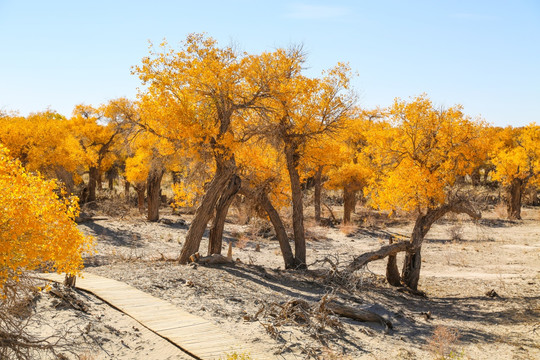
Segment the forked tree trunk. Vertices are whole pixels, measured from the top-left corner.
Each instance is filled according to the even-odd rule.
[[[147,220],[154,222],[159,220],[159,208],[161,204],[161,181],[164,173],[164,169],[160,166],[152,167],[148,175],[147,182],[147,189],[148,207]]]
[[[315,220],[317,224],[320,224],[321,220],[321,202],[322,180],[322,169],[323,168],[319,167],[316,172],[314,178],[314,206]]]
[[[209,184],[208,188],[203,197],[199,206],[196,211],[188,231],[185,242],[182,249],[179,261],[182,264],[186,264],[189,260],[190,256],[198,252],[202,238],[207,225],[212,215],[217,202],[228,182],[234,174],[236,167],[233,158],[229,167],[225,168],[219,165],[213,178]]]
[[[89,170],[88,194],[87,201],[91,202],[96,200],[96,187],[98,179],[98,171],[97,167],[90,167]]]
[[[294,143],[288,142],[285,145],[285,152],[288,172],[290,179],[292,196],[293,224],[293,229],[295,245],[295,260],[298,265],[297,268],[306,268],[306,248],[303,218],[303,205],[302,192],[299,174],[298,171],[299,159],[298,148]]]
[[[237,175],[233,175],[219,199],[216,206],[216,214],[210,230],[209,239],[208,255],[217,254],[221,254],[224,225],[229,208],[235,196],[239,191],[241,184],[241,179]]]
[[[294,268],[297,266],[289,241],[285,227],[277,210],[275,209],[266,193],[260,195],[259,199],[261,207],[264,209],[271,221],[279,243],[281,251],[285,264],[285,268],[288,269]]]
[[[346,186],[345,185],[343,192],[344,208],[343,223],[348,225],[351,221],[351,215],[355,208],[356,200],[356,192],[351,190]]]
[[[521,220],[521,207],[523,191],[525,187],[525,183],[523,179],[516,178],[512,180],[510,184],[507,188],[507,213],[508,219],[513,220]]]

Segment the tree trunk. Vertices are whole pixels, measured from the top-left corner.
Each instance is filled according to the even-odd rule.
[[[400,274],[397,266],[396,255],[397,254],[391,254],[388,256],[388,260],[386,270],[386,277],[389,284],[393,286],[399,286],[401,285],[400,278]],[[393,242],[394,238],[391,236],[389,239],[390,246]]]
[[[262,207],[265,211],[270,219],[274,228],[280,247],[285,264],[285,269],[295,268],[297,264],[296,264],[289,241],[284,224],[283,223],[277,210],[275,209],[267,195],[268,194],[263,193],[259,198],[260,203]]]
[[[96,187],[98,179],[98,171],[97,167],[90,167],[89,172],[88,195],[87,200],[87,202],[91,202],[96,200]]]
[[[124,186],[124,195],[126,199],[129,199],[130,186],[131,186],[130,182],[126,180],[125,179]]]
[[[525,187],[524,180],[517,178],[512,180],[511,184],[507,188],[507,213],[508,219],[513,220],[521,220],[521,206],[523,191]]]
[[[346,186],[345,186],[343,191],[344,207],[343,224],[349,224],[351,221],[351,213],[354,211],[356,202],[356,192],[351,190]]]
[[[402,279],[403,283],[412,289],[417,291],[420,276],[421,262],[421,246],[412,252],[407,252],[405,256],[402,273]]]
[[[298,268],[306,268],[306,248],[303,218],[303,203],[300,179],[298,171],[299,159],[298,148],[294,143],[288,142],[285,145],[285,152],[288,171],[290,179],[292,195],[293,225],[293,229],[295,245],[295,258]]]
[[[72,195],[74,193],[75,189],[75,185],[73,173],[69,172],[65,168],[61,166],[56,166],[55,171],[56,178],[62,182],[68,195]]]
[[[314,181],[315,182],[314,187],[314,204],[315,222],[320,225],[321,219],[321,201],[322,179],[322,167],[319,167],[316,172],[315,174]]]
[[[179,184],[181,181],[181,173],[177,171],[171,171],[172,179],[173,184]]]
[[[98,170],[97,175],[97,190],[101,191],[103,190],[102,183],[102,171]]]
[[[154,222],[159,220],[159,208],[161,204],[161,190],[160,186],[162,178],[164,173],[164,169],[159,165],[151,168],[147,180],[147,189],[148,207],[147,220]]]
[[[233,175],[219,199],[216,206],[216,214],[212,226],[210,230],[209,239],[208,255],[217,254],[221,254],[223,231],[227,213],[230,206],[241,185],[241,179],[237,175]]]
[[[108,178],[108,189],[112,191],[114,188],[114,179],[112,178]]]
[[[134,184],[134,186],[135,191],[136,189],[137,195],[137,205],[140,213],[143,214],[144,212],[145,193],[146,191],[146,183],[138,183]]]
[[[218,168],[211,182],[209,183],[208,188],[202,199],[200,204],[196,211],[188,231],[185,242],[182,249],[179,261],[182,264],[186,264],[191,256],[199,250],[201,240],[207,225],[213,213],[213,211],[219,198],[228,182],[234,174],[236,166],[232,158],[228,168],[218,164]]]

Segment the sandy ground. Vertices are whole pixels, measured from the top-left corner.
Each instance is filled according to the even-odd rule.
[[[497,220],[492,212],[477,224],[462,218],[445,219],[431,229],[423,248],[423,263],[419,288],[427,293],[427,299],[398,291],[384,281],[385,261],[373,262],[343,285],[332,281],[330,265],[321,261],[328,257],[341,268],[363,252],[376,249],[385,243],[388,235],[408,235],[412,227],[411,221],[377,221],[357,215],[358,226],[339,229],[314,226],[307,221],[309,271],[284,271],[277,241],[259,226],[226,224],[224,253],[229,242],[233,244],[233,256],[241,261],[233,265],[207,266],[180,266],[173,260],[178,257],[191,218],[187,215],[176,216],[165,210],[164,222],[150,223],[137,216],[96,220],[82,223],[79,228],[97,238],[97,255],[86,258],[86,271],[122,281],[212,321],[226,331],[248,343],[253,343],[278,359],[429,359],[436,358],[437,348],[452,351],[452,359],[540,359],[540,210],[524,209],[524,220],[517,222]],[[88,315],[69,308],[53,311],[51,295],[44,294],[38,304],[48,322],[63,326],[73,323],[82,334],[89,327],[83,338],[87,348],[79,353],[90,359],[151,359],[182,358],[175,350],[134,321],[91,296],[80,293],[90,309]],[[325,296],[334,297],[349,305],[371,310],[390,320],[395,328],[391,330],[375,323],[363,323],[330,315],[307,321],[278,313],[285,302],[299,298],[317,305]],[[207,242],[203,238],[200,254],[206,255]]]

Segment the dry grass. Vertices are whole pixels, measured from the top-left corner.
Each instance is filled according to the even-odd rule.
[[[456,223],[447,229],[447,233],[451,241],[462,241],[463,239],[464,229],[462,224],[460,223]]]
[[[460,335],[458,329],[453,329],[443,326],[437,326],[434,331],[432,336],[428,342],[428,348],[434,357],[434,359],[440,360],[455,359],[459,359],[463,357],[463,353],[458,350],[459,340]]]
[[[340,232],[348,236],[354,233],[358,230],[358,226],[357,226],[353,224],[341,224],[339,227]]]

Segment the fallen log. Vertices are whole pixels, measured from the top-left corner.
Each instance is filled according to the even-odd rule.
[[[194,262],[205,265],[223,264],[227,264],[234,263],[234,259],[218,254],[213,254],[208,256],[202,257],[198,257]]]
[[[398,252],[407,251],[410,246],[410,241],[402,241],[392,244],[383,246],[379,249],[374,251],[365,253],[357,257],[347,266],[346,271],[351,273],[361,268],[371,261],[379,260],[391,255],[396,255]]]
[[[321,309],[318,311],[328,311],[336,315],[349,318],[361,322],[369,322],[378,323],[389,329],[393,329],[392,323],[381,316],[371,311],[342,304],[333,300],[327,301],[321,300],[320,307],[301,299],[295,299],[286,303],[282,308],[293,308],[297,306],[305,311],[312,309]]]
[[[393,329],[392,323],[381,316],[373,312],[368,310],[345,305],[332,301],[326,304],[325,303],[326,308],[335,314],[349,318],[357,321],[364,322],[370,322],[379,323],[389,329]]]

